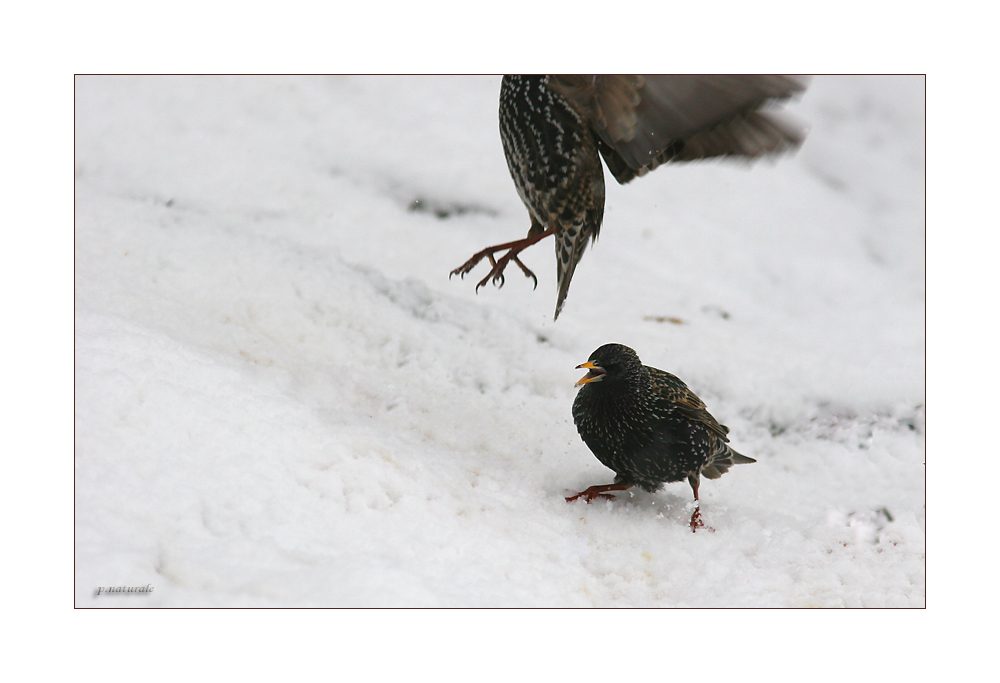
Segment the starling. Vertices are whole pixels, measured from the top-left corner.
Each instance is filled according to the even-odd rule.
[[[512,75],[502,78],[499,114],[501,138],[508,166],[518,193],[530,213],[531,225],[526,238],[485,248],[450,273],[464,277],[486,256],[493,269],[476,285],[476,291],[490,280],[502,287],[505,267],[512,261],[537,284],[537,277],[519,259],[520,252],[549,235],[555,235],[558,292],[554,320],[559,316],[575,269],[589,240],[597,240],[604,213],[605,188],[600,156],[621,185],[667,162],[689,161],[722,156],[750,159],[798,147],[803,136],[800,130],[760,110],[769,103],[787,98],[805,88],[801,81],[787,76],[733,75],[617,75]],[[498,260],[494,254],[506,251]]]
[[[636,486],[653,493],[665,483],[687,479],[693,490],[696,507],[690,522],[692,532],[703,525],[697,505],[701,474],[715,480],[735,464],[756,463],[728,446],[728,428],[721,424],[708,412],[704,403],[677,377],[661,370],[643,365],[633,349],[619,344],[606,344],[592,353],[588,362],[578,366],[590,370],[576,385],[581,387],[573,405],[573,418],[582,438],[601,463],[617,473],[613,484],[593,486],[566,499],[569,503],[582,496],[588,503],[596,497],[614,498],[607,491],[621,491]]]

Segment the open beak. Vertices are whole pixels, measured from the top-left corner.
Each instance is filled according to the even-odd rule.
[[[591,382],[600,381],[607,372],[589,361],[577,366],[577,369],[584,368],[588,369],[590,371],[575,384],[577,387]]]

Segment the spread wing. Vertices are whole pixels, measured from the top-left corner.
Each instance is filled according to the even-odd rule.
[[[799,128],[763,110],[768,104],[788,98],[806,88],[804,81],[790,76],[767,75],[555,75],[549,77],[549,86],[569,99],[588,120],[599,138],[599,148],[609,168],[619,183],[625,183],[669,161],[686,161],[722,156],[751,159],[796,148],[805,136]]]

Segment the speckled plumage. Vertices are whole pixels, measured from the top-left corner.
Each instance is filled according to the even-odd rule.
[[[801,143],[801,132],[760,110],[768,101],[785,99],[804,87],[800,81],[785,76],[693,75],[651,76],[630,75],[504,76],[501,87],[499,116],[501,138],[511,177],[532,221],[526,238],[486,248],[451,273],[465,276],[486,256],[493,267],[476,289],[490,281],[502,287],[505,267],[513,260],[527,277],[537,280],[517,254],[548,235],[554,235],[557,260],[557,299],[555,319],[562,309],[574,273],[588,243],[595,241],[600,231],[604,213],[605,187],[601,156],[618,182],[624,184],[664,163],[727,156],[750,159],[791,149]],[[493,255],[506,250],[499,260]]]
[[[665,483],[688,479],[697,501],[701,474],[711,479],[718,478],[733,465],[756,461],[733,450],[728,444],[728,428],[721,424],[708,412],[704,403],[676,376],[658,369],[643,365],[633,349],[619,344],[607,344],[594,351],[588,362],[580,366],[589,368],[573,405],[574,421],[583,440],[601,462],[616,473],[614,485],[596,486],[566,499],[570,501],[582,496],[588,500],[615,490],[624,490],[636,485],[650,492],[658,490]],[[698,527],[696,510],[692,520],[692,528]]]
[[[554,231],[558,285],[556,319],[561,311],[574,272],[588,242],[597,240],[603,218],[605,198],[604,175],[594,135],[590,132],[588,122],[567,98],[550,89],[547,76],[506,76],[502,83],[500,99],[500,131],[509,171],[519,195],[529,212],[531,221],[528,237],[542,234],[546,228]]]

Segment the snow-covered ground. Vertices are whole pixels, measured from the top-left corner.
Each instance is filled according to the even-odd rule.
[[[473,289],[485,266],[462,281],[447,274],[483,246],[524,236],[529,221],[507,172],[496,125],[498,77],[77,77],[76,82],[76,606],[923,606],[924,595],[924,78],[822,77],[786,109],[811,129],[798,154],[751,167],[717,162],[663,167],[623,188],[610,181],[602,237],[580,262],[560,321],[553,323],[555,262],[550,239],[522,254],[539,278],[537,291],[513,268],[503,289]],[[580,363],[607,341],[632,345],[644,362],[681,376],[730,430],[733,447],[759,460],[701,486],[702,515],[715,532],[690,533],[687,483],[589,505],[564,502],[565,493],[612,480],[575,433],[570,413]],[[148,586],[153,593],[93,596],[97,587]]]

